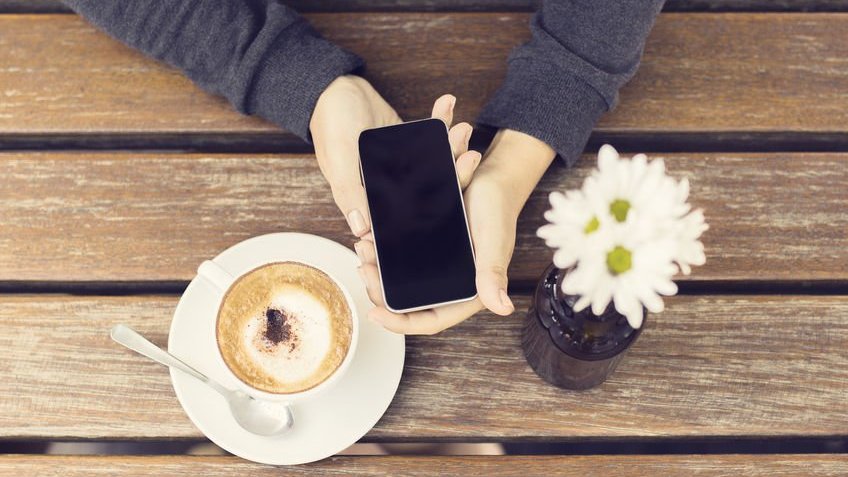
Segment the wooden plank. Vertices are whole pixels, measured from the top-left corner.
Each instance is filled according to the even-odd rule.
[[[134,153],[21,153],[0,153],[0,224],[0,281],[188,281],[201,261],[250,236],[279,231],[299,231],[322,235],[350,246],[353,238],[335,205],[313,157],[290,155]],[[672,154],[663,156],[673,176],[690,178],[694,205],[704,208],[711,228],[704,236],[708,263],[683,280],[848,280],[848,194],[848,153],[827,154]],[[534,233],[542,223],[550,190],[577,188],[596,162],[587,155],[573,171],[556,163],[544,178],[519,220],[517,245],[509,275],[513,281],[533,282],[551,260],[552,253]]]
[[[326,0],[319,2],[308,0],[290,0],[285,3],[300,12],[331,12],[372,11],[379,12],[394,11],[398,12],[409,11],[533,11],[540,5],[540,0]],[[848,11],[848,1],[842,0],[668,0],[664,7],[664,11]],[[58,0],[0,0],[0,13],[69,12],[70,10]]]
[[[595,132],[602,134],[628,133],[779,134],[790,132],[837,134],[848,132],[848,71],[848,14],[673,14],[662,15],[649,39],[641,72],[622,92],[620,108],[602,120]],[[278,130],[267,122],[235,114],[223,100],[202,92],[176,71],[148,59],[113,40],[73,15],[2,15],[0,21],[0,136],[60,134],[223,133],[279,135]],[[508,52],[528,37],[527,13],[352,13],[308,15],[318,29],[340,44],[363,55],[369,61],[369,77],[407,119],[427,116],[433,99],[448,90],[459,96],[457,118],[470,121],[501,82]]]
[[[416,456],[336,457],[316,463],[285,468],[286,476],[390,476],[407,477],[441,475],[485,476],[490,477],[525,475],[556,475],[560,476],[613,475],[624,477],[681,477],[695,475],[706,477],[740,475],[751,477],[785,477],[802,475],[811,477],[844,476],[848,469],[848,460],[845,456],[829,454],[799,454],[795,455],[703,455],[691,456],[671,455],[649,456]],[[281,476],[281,468],[250,463],[235,457],[202,456],[60,456],[4,455],[0,457],[0,477],[18,477],[22,470],[34,475],[53,475],[58,468],[65,477],[119,474],[126,477],[157,475],[196,475],[228,477],[234,475]]]
[[[647,328],[607,384],[586,392],[569,392],[547,385],[528,367],[518,344],[528,298],[515,296],[518,313],[505,319],[485,313],[437,336],[409,338],[404,376],[392,406],[365,440],[511,440],[645,437],[770,436],[828,436],[845,434],[848,408],[848,296],[679,296],[668,300],[666,313],[649,317]],[[112,343],[107,330],[116,323],[126,323],[163,345],[177,298],[156,296],[105,297],[0,295],[0,375],[12,378],[0,403],[0,439],[70,438],[159,439],[200,437],[174,398],[167,373],[160,366]]]

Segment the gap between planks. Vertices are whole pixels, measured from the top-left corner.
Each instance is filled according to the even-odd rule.
[[[181,295],[190,283],[186,281],[153,281],[0,281],[0,295],[39,294],[90,296],[175,295]],[[738,280],[689,280],[677,283],[679,290],[678,295],[684,296],[707,295],[783,295],[806,296],[831,296],[848,295],[848,280],[766,280],[760,281]],[[537,282],[522,280],[512,280],[509,285],[509,292],[513,295],[531,295]]]
[[[762,438],[726,436],[709,438],[640,438],[620,439],[594,438],[543,440],[538,442],[509,440],[479,443],[467,442],[448,442],[452,444],[462,444],[466,452],[477,446],[503,445],[508,455],[675,455],[698,454],[711,455],[734,454],[836,454],[848,452],[848,436]],[[56,444],[62,446],[62,455],[127,455],[127,445],[133,446],[133,455],[185,455],[190,447],[212,443],[206,439],[157,440],[137,441],[113,439],[105,440],[91,439],[68,441],[46,439],[21,441],[0,440],[0,454],[36,455],[45,453],[49,445]],[[427,442],[405,443],[386,440],[393,445],[390,453],[400,455],[422,455],[421,446],[431,446],[426,455],[458,455],[452,449],[444,447],[445,442]],[[373,455],[373,448],[356,447],[361,443],[356,443],[347,455]],[[374,444],[368,441],[365,446]]]
[[[314,154],[312,146],[284,131],[266,134],[234,133],[221,134],[187,133],[161,134],[105,134],[95,133],[82,135],[72,134],[0,134],[0,152],[28,151],[122,151],[229,153],[238,154],[261,153]],[[592,134],[583,154],[595,154],[602,144],[611,143],[622,153],[704,153],[709,152],[738,153],[848,152],[848,138],[845,134],[789,131],[783,132],[718,132],[678,133],[634,132],[623,133],[599,131]],[[484,153],[494,133],[477,126],[472,137],[471,148]]]

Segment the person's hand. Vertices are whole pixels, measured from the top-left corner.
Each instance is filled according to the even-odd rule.
[[[476,256],[476,283],[478,296],[473,300],[405,314],[392,313],[384,307],[374,245],[369,236],[354,244],[361,263],[360,270],[371,300],[376,305],[369,313],[369,317],[390,331],[406,334],[433,334],[460,323],[485,307],[497,315],[507,316],[515,310],[507,294],[507,270],[514,247],[517,217],[533,189],[554,157],[554,151],[544,143],[528,135],[510,130],[503,130],[498,133],[486,154],[486,158],[474,174],[464,193],[464,200]]]
[[[371,231],[365,192],[360,179],[358,137],[364,129],[393,125],[402,122],[397,113],[364,78],[356,76],[342,76],[333,81],[319,97],[310,122],[310,129],[320,169],[330,185],[334,200],[346,219],[353,234],[358,237],[365,237]],[[449,135],[454,151],[466,152],[472,128],[468,123],[460,123],[450,129]],[[469,179],[480,160],[480,154],[473,151],[457,156],[457,169],[461,179]],[[436,100],[433,109],[433,116],[443,120],[450,126],[456,97],[445,95]]]

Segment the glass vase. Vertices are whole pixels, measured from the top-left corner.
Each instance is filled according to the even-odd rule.
[[[629,347],[635,342],[645,324],[644,320],[641,328],[635,329],[630,326],[624,316],[616,311],[612,302],[601,315],[595,315],[589,307],[576,313],[573,307],[579,297],[562,292],[561,283],[569,270],[563,270],[551,265],[546,270],[536,288],[525,322],[522,339],[522,347],[527,361],[538,375],[553,385],[566,389],[581,390],[594,387],[605,381],[613,372]]]

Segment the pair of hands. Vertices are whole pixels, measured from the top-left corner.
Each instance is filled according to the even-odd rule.
[[[395,111],[365,79],[354,76],[341,76],[329,85],[318,99],[310,124],[310,128],[320,169],[330,185],[335,202],[344,215],[353,234],[360,240],[353,245],[361,261],[360,272],[371,300],[377,306],[369,312],[369,317],[391,331],[406,334],[433,334],[455,325],[485,308],[499,315],[510,315],[515,309],[507,294],[507,269],[513,252],[517,217],[532,190],[554,157],[553,149],[533,137],[510,130],[499,131],[483,160],[479,152],[467,150],[473,127],[466,122],[451,126],[456,98],[446,94],[435,101],[432,116],[442,120],[449,126],[449,137],[463,194],[476,257],[476,282],[478,297],[474,300],[406,314],[395,314],[386,309],[383,303],[365,192],[360,180],[358,142],[359,133],[365,129],[396,124],[403,121]]]

